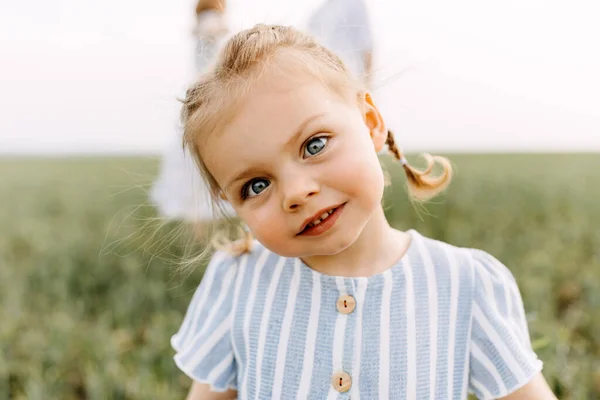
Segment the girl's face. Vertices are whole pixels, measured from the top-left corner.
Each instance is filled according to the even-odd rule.
[[[273,252],[288,257],[304,257],[336,254],[352,245],[360,236],[376,210],[381,207],[384,185],[383,173],[376,153],[381,149],[385,142],[387,131],[379,113],[367,94],[358,103],[355,94],[343,99],[316,80],[286,77],[269,69],[262,74],[231,121],[219,132],[208,138],[201,152],[202,159],[239,216],[247,225],[256,239]]]

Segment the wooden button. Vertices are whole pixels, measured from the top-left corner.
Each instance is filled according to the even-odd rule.
[[[342,371],[335,374],[334,375],[332,379],[332,384],[335,390],[339,392],[346,392],[350,389],[352,384],[350,375]]]
[[[355,298],[349,295],[342,295],[337,301],[336,305],[339,312],[343,314],[349,314],[353,312],[355,308],[356,304]]]

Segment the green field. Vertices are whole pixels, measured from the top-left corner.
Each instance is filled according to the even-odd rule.
[[[93,158],[85,159],[0,159],[0,368],[0,399],[183,399],[190,382],[173,365],[169,339],[181,321],[184,310],[203,272],[199,267],[187,277],[176,273],[178,260],[194,248],[189,247],[189,234],[178,234],[176,225],[167,225],[157,231],[152,209],[146,204],[146,192],[157,169],[157,159],[129,158]],[[448,192],[423,208],[414,206],[407,199],[399,166],[387,166],[395,184],[388,190],[385,202],[390,221],[400,229],[414,228],[426,235],[458,245],[485,249],[505,263],[517,278],[525,302],[533,344],[545,365],[544,374],[557,394],[564,399],[600,399],[600,154],[581,155],[486,155],[452,156],[458,175]]]

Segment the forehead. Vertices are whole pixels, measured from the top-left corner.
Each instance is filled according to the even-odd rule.
[[[328,88],[317,79],[304,76],[292,77],[275,71],[270,73],[263,73],[254,83],[225,127],[205,141],[201,155],[207,168],[220,184],[248,165],[260,166],[279,154],[285,145],[296,132],[296,130],[306,119],[316,115],[323,114],[330,118],[340,115],[339,111],[349,106],[351,102]]]

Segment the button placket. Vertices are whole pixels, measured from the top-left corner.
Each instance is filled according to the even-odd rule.
[[[348,318],[353,319],[354,315],[352,315],[356,307],[356,300],[353,294],[354,290],[354,282],[346,278],[343,290],[338,284],[339,296],[336,302],[336,308],[339,313],[343,315],[342,318]],[[338,392],[347,395],[342,398],[349,399],[348,393],[352,386],[352,379],[350,374],[342,369],[340,369],[336,371],[335,370],[331,380],[332,387]]]

